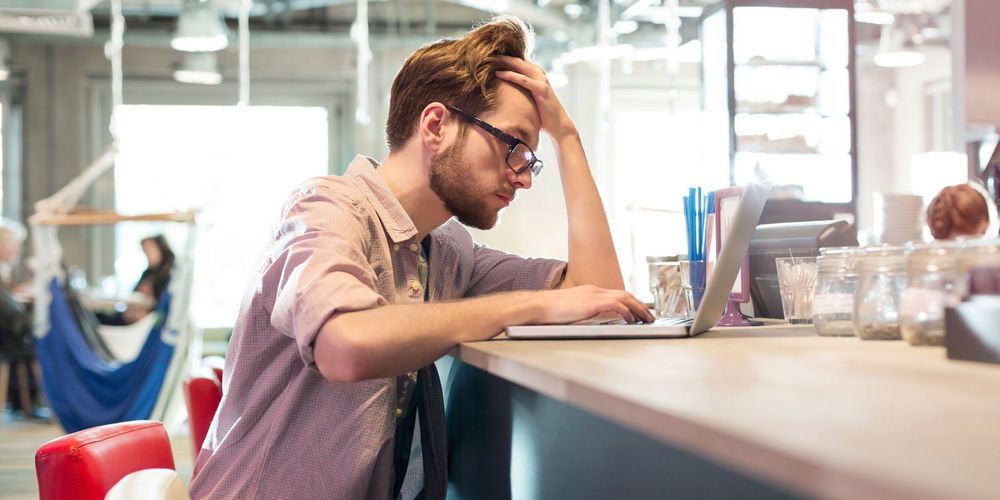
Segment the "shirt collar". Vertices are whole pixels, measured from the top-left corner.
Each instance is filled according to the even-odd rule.
[[[345,175],[352,178],[362,187],[366,197],[373,206],[391,240],[395,243],[408,240],[418,233],[414,223],[383,179],[377,174],[378,162],[371,158],[358,154],[350,164]]]

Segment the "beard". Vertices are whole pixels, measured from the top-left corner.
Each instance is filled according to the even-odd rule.
[[[499,211],[491,208],[485,201],[492,195],[498,193],[512,198],[514,191],[512,186],[499,187],[493,190],[483,189],[478,186],[462,159],[463,143],[453,145],[437,155],[431,161],[430,188],[443,202],[447,210],[457,218],[462,224],[483,230],[492,229],[499,221]]]

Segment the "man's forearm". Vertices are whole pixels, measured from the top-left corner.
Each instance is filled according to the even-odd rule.
[[[566,276],[560,287],[565,288],[589,283],[604,288],[625,289],[605,212],[578,134],[574,132],[554,139],[567,209],[569,236],[569,261]]]
[[[373,378],[392,376],[426,366],[444,355],[457,344],[468,341],[488,339],[496,335],[507,325],[531,322],[538,313],[537,307],[524,292],[513,292],[454,302],[401,305],[390,305],[362,311],[341,314],[326,322],[318,335],[314,345],[315,360],[319,370],[328,380],[351,382]]]

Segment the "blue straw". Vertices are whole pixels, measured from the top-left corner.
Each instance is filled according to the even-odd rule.
[[[686,228],[687,246],[687,250],[689,257],[689,259],[693,259],[691,227],[691,217],[690,212],[689,201],[686,195],[683,199],[683,209],[685,220]]]
[[[691,247],[692,251],[691,258],[697,261],[698,257],[697,232],[697,204],[696,191],[694,187],[689,187],[689,194],[688,198],[689,206],[689,210],[691,217],[689,232],[692,243]]]
[[[698,260],[704,260],[704,227],[705,217],[704,200],[702,196],[702,189],[699,185],[697,188],[697,196],[696,200],[698,204],[697,213],[697,237],[696,242],[697,248]]]

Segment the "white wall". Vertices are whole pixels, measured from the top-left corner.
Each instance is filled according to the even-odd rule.
[[[932,128],[950,128],[950,122],[932,123],[926,94],[930,85],[950,85],[953,77],[951,51],[943,47],[926,47],[920,50],[927,56],[923,64],[907,68],[891,69],[875,66],[870,57],[858,59],[858,74],[857,105],[859,190],[858,199],[858,228],[870,234],[873,228],[873,192],[897,193],[911,193],[911,162],[914,155],[934,150],[928,135]]]

